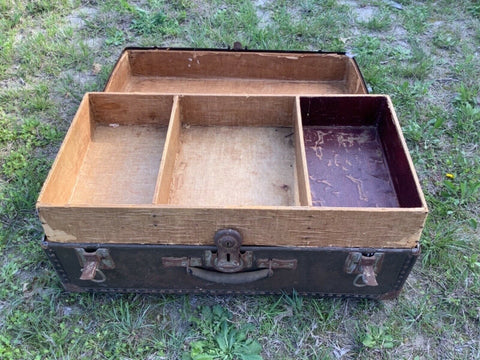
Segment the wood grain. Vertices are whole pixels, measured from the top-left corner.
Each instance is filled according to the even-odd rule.
[[[208,126],[189,126],[182,128],[180,138],[181,145],[176,161],[170,193],[169,203],[188,206],[241,205],[245,206],[266,205],[294,205],[294,181],[295,161],[293,129],[289,127]],[[185,121],[191,120],[185,117]]]
[[[301,113],[300,102],[300,98],[296,96],[294,108],[294,118],[295,140],[296,168],[296,173],[298,185],[299,199],[300,205],[307,206],[312,206],[312,200],[309,179],[305,147]]]
[[[90,117],[89,95],[86,94],[80,104],[77,112],[68,131],[41,191],[37,202],[45,204],[66,204],[71,196],[76,180],[77,175],[82,164],[89,145],[92,132],[92,125]]]
[[[229,95],[240,94],[263,95],[279,95],[279,96],[300,94],[309,95],[345,93],[349,93],[347,81],[304,81],[261,79],[217,78],[205,78],[203,79],[176,77],[132,76],[127,78],[123,87],[116,91],[150,93],[151,92],[181,94],[224,94]]]
[[[402,133],[401,128],[392,103],[389,96],[385,96],[382,106],[379,110],[384,118],[379,124],[380,141],[382,142],[385,155],[389,169],[393,184],[402,207],[416,207],[420,206],[427,207],[426,203],[415,168]]]
[[[132,125],[144,125],[167,126],[169,122],[170,118],[173,101],[173,96],[169,95],[149,94],[107,93],[90,93],[90,107],[93,120],[97,123],[105,124]]]
[[[129,57],[128,52],[123,52],[120,57],[112,72],[105,88],[105,91],[112,92],[119,92],[124,91],[127,87],[129,83],[132,78]]]
[[[204,95],[190,96],[181,96],[182,112],[182,120],[184,124],[206,126],[261,126],[292,127],[293,123],[293,111],[295,98],[293,96],[289,97],[269,96],[202,96]]]
[[[345,79],[346,66],[348,58],[342,55],[332,54],[269,53],[265,52],[236,52],[193,50],[132,50],[128,51],[131,70],[133,76],[155,76],[201,78],[213,77],[218,78],[236,78],[288,80],[341,81]]]
[[[180,148],[181,113],[179,97],[175,95],[168,131],[166,138],[165,146],[157,181],[154,199],[154,203],[160,204],[164,204],[168,203],[169,194],[174,172],[175,161]]]
[[[181,244],[188,245],[213,244],[213,236],[217,230],[225,228],[237,229],[243,236],[245,245],[332,247],[401,248],[412,248],[417,245],[423,227],[427,212],[425,208],[405,209],[368,209],[285,207],[259,208],[226,207],[212,208],[193,208],[163,205],[165,206],[84,207],[74,206],[67,207],[43,206],[39,207],[39,214],[47,236],[56,242],[159,244]]]
[[[244,52],[240,51],[231,52],[219,51],[159,49],[128,49],[123,53],[113,71],[105,90],[107,92],[150,92],[178,94],[210,94],[303,95],[354,93],[363,94],[367,93],[358,68],[353,60],[344,55],[315,53]]]
[[[150,204],[153,200],[155,186],[167,130],[167,126],[137,125],[120,125],[110,126],[101,124],[96,127],[82,165],[78,172],[76,184],[69,202],[71,204]]]
[[[345,75],[345,89],[344,94],[368,94],[368,91],[366,87],[359,69],[354,60],[350,58],[347,63]]]

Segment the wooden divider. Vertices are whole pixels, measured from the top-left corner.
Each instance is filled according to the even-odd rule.
[[[169,125],[168,129],[162,158],[156,185],[154,196],[153,203],[158,204],[167,204],[171,185],[173,178],[173,172],[175,164],[176,156],[179,150],[180,145],[181,115],[179,96],[174,96],[174,98]]]
[[[295,150],[296,156],[296,171],[298,182],[298,188],[300,204],[302,206],[312,206],[312,199],[307,164],[305,147],[300,103],[300,99],[298,96],[295,98],[294,113]]]

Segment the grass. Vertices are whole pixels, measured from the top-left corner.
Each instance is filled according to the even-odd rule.
[[[0,359],[68,359],[79,358],[106,359],[374,359],[467,359],[480,358],[480,242],[479,238],[480,162],[480,88],[478,84],[480,33],[479,7],[476,1],[402,2],[402,10],[385,2],[289,1],[151,0],[144,1],[0,0]],[[238,40],[250,48],[272,49],[345,50],[355,54],[372,92],[391,94],[431,211],[422,239],[422,255],[398,300],[386,302],[305,298],[293,294],[276,297],[265,296],[251,297],[101,295],[64,293],[38,242],[43,234],[34,210],[37,194],[84,92],[101,90],[122,47],[133,45],[225,47]]]

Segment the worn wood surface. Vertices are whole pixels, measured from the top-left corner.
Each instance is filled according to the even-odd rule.
[[[351,60],[342,55],[332,54],[273,53],[265,52],[242,52],[175,50],[132,50],[128,51],[131,70],[133,76],[153,76],[207,78],[211,77],[232,78],[290,80],[297,81],[303,80],[324,81],[341,81],[345,80],[347,62]]]
[[[157,204],[164,204],[168,203],[169,194],[172,181],[175,163],[180,147],[181,116],[181,113],[179,97],[175,95],[168,131],[166,137],[165,145],[157,180],[153,202]]]
[[[294,205],[294,175],[295,167],[294,136],[292,127],[206,126],[183,126],[180,137],[181,146],[176,161],[170,193],[169,204],[192,206],[241,205],[245,206],[264,205]]]
[[[365,207],[399,207],[398,200],[390,176],[376,128],[372,126],[305,126],[304,131],[308,170],[313,203],[314,206]]]
[[[41,191],[38,201],[39,204],[56,204],[62,206],[68,202],[73,190],[75,184],[77,180],[77,176],[88,148],[93,128],[90,117],[89,95],[85,95],[67,133]]]
[[[147,204],[152,203],[159,168],[167,130],[166,126],[129,125],[129,126],[115,124],[114,126],[102,125],[97,125],[91,140],[81,168],[76,176],[77,180],[71,197],[69,201],[70,204]]]
[[[232,95],[237,94],[266,95],[289,95],[293,96],[299,94],[310,95],[342,93],[347,93],[347,83],[344,81],[294,81],[290,80],[284,81],[275,80],[239,79],[206,79],[184,78],[159,78],[144,76],[135,76],[130,78],[126,81],[124,86],[116,88],[117,91],[132,92],[142,92],[144,93],[153,92],[179,94],[228,94]]]
[[[129,57],[128,52],[123,52],[120,57],[111,74],[106,86],[105,91],[108,88],[113,89],[110,91],[118,91],[120,92],[128,87],[132,78]]]
[[[191,50],[131,49],[124,52],[114,69],[105,91],[110,92],[157,92],[177,94],[249,94],[278,95],[356,93],[363,94],[367,93],[365,86],[358,68],[353,60],[344,55],[315,53],[311,54],[254,52],[195,51]]]
[[[212,126],[258,126],[293,127],[293,112],[295,97],[263,96],[212,96],[198,95],[196,96],[180,96],[182,122],[187,125]]]
[[[367,90],[360,71],[358,67],[353,59],[349,59],[346,70],[345,81],[346,88],[344,92],[346,94],[367,94],[369,90]],[[329,94],[334,94],[333,92]]]
[[[169,95],[148,94],[96,93],[90,93],[89,96],[92,122],[104,124],[135,125],[144,125],[167,126],[169,122],[173,103],[173,96]]]
[[[296,246],[305,246],[320,247],[325,246],[379,248],[413,248],[418,242],[426,215],[426,208],[406,209],[305,208],[301,207],[244,208],[240,207],[198,208],[165,205],[161,206],[81,207],[71,206],[67,207],[43,206],[39,209],[39,214],[47,236],[50,241],[59,242],[102,243],[117,243],[193,244],[213,244],[213,236],[217,230],[225,228],[237,229],[243,236],[245,245]]]
[[[414,165],[409,153],[406,142],[403,136],[397,116],[390,98],[387,95],[382,109],[385,120],[379,124],[380,141],[382,142],[385,156],[389,169],[392,181],[399,198],[400,206],[407,207],[426,206],[426,202],[416,173]]]
[[[301,115],[300,102],[298,96],[295,100],[294,109],[294,120],[295,142],[296,166],[296,174],[298,186],[299,201],[300,205],[307,206],[312,206],[312,199],[307,168],[307,161],[305,148],[304,137]]]

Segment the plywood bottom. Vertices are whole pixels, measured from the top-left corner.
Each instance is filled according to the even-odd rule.
[[[292,128],[280,127],[195,126],[183,126],[180,137],[180,149],[176,159],[170,192],[169,203],[205,207],[211,206],[248,205],[295,205],[295,182],[294,178],[295,160],[294,138]]]
[[[399,207],[397,198],[377,133],[376,128],[363,126],[354,127],[350,126],[305,126],[304,131],[307,162],[313,205],[318,206],[361,207]]]
[[[320,94],[339,94],[348,93],[346,81],[284,81],[263,79],[259,80],[246,79],[224,78],[197,79],[191,78],[178,78],[139,76],[134,76],[129,78],[126,82],[122,91],[131,92],[158,92],[167,93],[190,94],[261,94],[265,95],[272,94],[294,95],[301,94],[307,95]]]
[[[110,126],[104,125],[97,125],[80,170],[74,190],[70,199],[70,204],[148,204],[152,203],[158,171],[162,155],[166,135],[167,127],[145,126],[134,125],[130,126],[120,126],[114,124]]]

